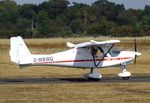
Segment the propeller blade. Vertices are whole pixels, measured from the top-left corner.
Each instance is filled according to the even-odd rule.
[[[134,44],[135,52],[137,52],[137,48],[136,37],[134,37]]]
[[[134,51],[137,52],[137,46],[136,35],[134,38]],[[135,53],[135,57],[134,64],[136,64],[136,60],[137,56]]]
[[[136,65],[136,60],[137,56],[135,55],[134,65],[135,63]]]

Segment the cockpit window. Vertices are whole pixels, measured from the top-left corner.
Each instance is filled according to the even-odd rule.
[[[109,54],[113,57],[115,57],[119,55],[120,53],[120,51],[110,51]]]
[[[92,46],[91,51],[92,55],[97,58],[104,56],[103,55],[102,51],[99,49],[101,48],[93,47]]]

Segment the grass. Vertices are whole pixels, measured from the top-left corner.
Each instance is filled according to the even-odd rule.
[[[0,103],[61,103],[92,103],[90,102],[100,103],[98,102],[106,103],[110,102],[115,103],[121,102],[122,103],[149,103],[150,99],[150,83],[93,83],[75,83],[61,84],[57,83],[57,84],[6,84],[0,84]],[[43,78],[66,77],[82,77],[83,73],[84,74],[90,71],[88,70],[70,68],[50,67],[51,66],[43,67],[29,67],[25,69],[19,69],[19,67],[10,62],[9,53],[9,40],[5,39],[0,39],[0,79],[3,78]],[[109,39],[118,39],[122,41],[121,43],[116,45],[121,49],[130,50],[134,50],[133,42],[133,38],[108,38],[104,37],[100,38],[95,38],[90,37],[86,38],[68,38],[62,39],[64,38],[41,39],[27,39],[25,40],[29,48],[32,53],[43,53],[45,54],[52,53],[68,49],[66,46],[66,42],[69,41],[75,43],[86,41],[93,40],[101,41]],[[128,66],[129,71],[134,75],[132,76],[139,75],[150,75],[150,69],[149,71],[150,63],[150,57],[149,59],[150,51],[150,37],[145,37],[141,38],[137,38],[138,42],[137,41],[138,51],[143,54],[137,60],[137,65],[132,65]],[[99,71],[103,74],[103,76],[109,75],[110,76],[115,76],[120,72],[119,67],[112,67],[109,69],[103,69]]]
[[[67,68],[53,67],[47,66],[49,67],[29,67],[25,69],[19,69],[19,67],[10,62],[9,53],[9,40],[5,39],[0,39],[0,69],[0,76],[1,78],[22,77],[53,77],[72,76],[70,77],[77,75],[75,76],[80,76],[90,71],[88,70],[77,69],[71,68],[72,69]],[[133,38],[103,38],[105,37],[99,38],[94,38],[90,37],[88,38],[68,38],[62,39],[64,38],[45,39],[25,39],[26,42],[29,48],[32,53],[42,53],[46,54],[53,53],[60,51],[70,49],[68,48],[67,48],[65,43],[68,41],[70,41],[74,43],[78,43],[84,41],[88,41],[93,39],[99,41],[110,39],[121,39],[122,42],[116,45],[121,49],[130,50],[134,50],[133,42]],[[150,38],[148,37],[145,37],[141,38],[137,38],[137,43],[138,51],[142,53],[142,57],[141,55],[138,59],[137,57],[137,64],[135,67],[134,65],[128,66],[128,67],[133,74],[146,74],[146,75],[150,74],[149,68],[150,58],[149,59],[150,51]],[[103,73],[101,74],[111,75],[109,74],[114,75],[118,74],[119,70],[119,67],[113,67],[118,69],[111,69],[109,70],[107,69],[99,70]]]
[[[142,103],[149,103],[150,99],[150,84],[146,83],[137,83],[129,84],[123,83],[125,84],[107,83],[102,84],[98,83],[84,83],[80,84],[77,83],[73,84],[28,84],[8,85],[0,85],[0,91],[1,95],[0,102],[3,103],[94,103],[101,103],[99,102],[106,103]]]

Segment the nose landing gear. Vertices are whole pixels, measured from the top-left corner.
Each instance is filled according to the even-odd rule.
[[[121,65],[121,71],[118,75],[118,76],[123,78],[124,80],[128,80],[130,78],[131,74],[129,71],[127,71],[125,67],[127,65]]]

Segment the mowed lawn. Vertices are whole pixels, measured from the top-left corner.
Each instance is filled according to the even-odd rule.
[[[117,103],[121,102],[122,103],[149,103],[150,99],[150,83],[66,83],[68,84],[62,83],[58,84],[0,84],[0,103],[95,103],[109,103],[107,102]],[[83,77],[83,74],[88,73],[90,70],[78,69],[74,68],[56,67],[28,67],[23,69],[19,69],[19,67],[10,62],[9,53],[9,40],[5,39],[1,39],[0,42],[0,79],[5,78],[44,78],[67,77]],[[128,50],[134,50],[133,38],[109,38],[103,37],[101,38],[69,38],[65,39],[61,38],[45,39],[27,39],[25,40],[31,52],[36,54],[41,53],[47,54],[69,49],[66,46],[66,42],[69,41],[75,43],[86,41],[93,40],[101,41],[109,39],[117,39],[121,40],[121,43],[116,45],[119,49]],[[140,75],[150,75],[150,37],[144,37],[142,38],[137,38],[137,43],[138,51],[143,54],[137,60],[137,65],[131,65],[127,67],[131,72],[133,76]],[[104,69],[100,70],[103,76],[116,76],[120,71],[120,67],[112,67],[109,69]]]
[[[0,103],[149,103],[150,99],[150,83],[128,83],[130,84],[124,83],[78,83],[72,83],[68,84],[16,84],[4,85],[0,85]]]

